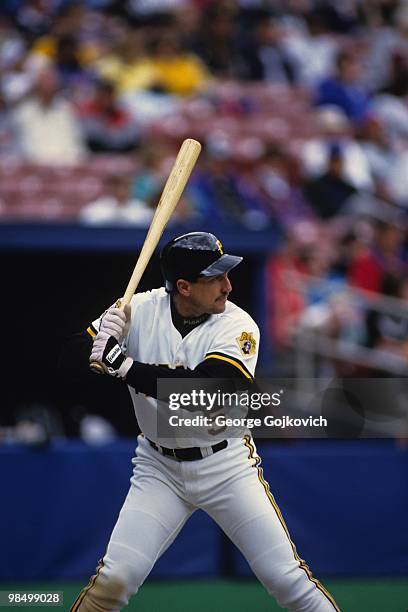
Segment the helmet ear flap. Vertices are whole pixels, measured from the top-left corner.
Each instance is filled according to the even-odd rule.
[[[172,293],[176,291],[174,291],[175,289],[173,283],[165,279],[165,288],[166,292],[171,294]]]
[[[160,266],[163,277],[165,281],[165,289],[167,293],[173,293],[175,288],[174,287],[174,283],[169,279],[170,273],[168,263],[169,257],[169,253],[172,246],[176,239],[173,239],[165,245],[162,249],[160,253]]]

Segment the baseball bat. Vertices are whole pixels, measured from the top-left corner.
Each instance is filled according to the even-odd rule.
[[[174,210],[178,203],[201,151],[201,145],[198,141],[191,139],[185,139],[182,144],[161,195],[139,256],[123,297],[119,302],[118,305],[122,310],[126,304],[129,304],[134,293],[168,222]],[[90,362],[90,368],[97,373],[104,373],[103,366],[97,362]]]

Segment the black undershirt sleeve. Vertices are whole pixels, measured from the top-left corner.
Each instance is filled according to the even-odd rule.
[[[126,377],[126,383],[137,391],[148,395],[157,399],[157,381],[159,378],[176,379],[189,379],[205,378],[228,379],[241,379],[244,381],[249,382],[236,367],[226,362],[213,359],[209,359],[199,363],[197,367],[193,370],[183,368],[171,369],[164,366],[158,366],[145,364],[135,361],[131,367]]]
[[[182,368],[172,369],[165,366],[157,366],[134,361],[127,375],[125,382],[139,392],[157,398],[157,379],[162,378],[177,379],[198,378],[236,379],[251,383],[244,376],[237,367],[225,361],[210,358],[200,362],[194,370]],[[89,367],[89,358],[92,348],[92,337],[86,332],[82,332],[71,337],[65,345],[58,363],[59,375],[68,382],[85,382],[89,376],[94,376]]]

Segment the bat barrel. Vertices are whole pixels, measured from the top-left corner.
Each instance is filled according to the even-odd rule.
[[[197,141],[193,139],[185,139],[182,144],[165,185],[135,267],[123,297],[120,301],[121,308],[130,303],[148,263],[181,196],[197,160],[201,150],[201,144]],[[104,373],[103,367],[100,363],[92,362],[89,367],[96,373]]]

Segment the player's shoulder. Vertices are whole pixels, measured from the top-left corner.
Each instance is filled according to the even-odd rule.
[[[252,317],[243,309],[231,301],[227,301],[225,311],[219,317],[218,324],[221,324],[223,326],[229,326],[246,325],[258,331],[258,326]]]
[[[132,309],[142,307],[150,307],[157,306],[163,304],[167,304],[168,300],[168,295],[166,292],[164,286],[159,288],[150,290],[145,292],[137,293],[132,297],[131,302]]]
[[[255,373],[255,369],[258,355],[258,349],[260,341],[260,332],[258,326],[251,316],[243,309],[232,302],[227,301],[224,312],[211,318],[214,318],[214,325],[209,336],[209,348],[207,352],[206,358],[224,359],[236,366],[246,377],[253,377]]]

